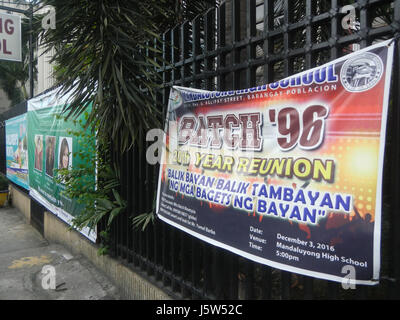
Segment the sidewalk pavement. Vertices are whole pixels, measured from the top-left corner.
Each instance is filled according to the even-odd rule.
[[[48,243],[35,228],[25,222],[23,215],[15,208],[3,206],[0,210],[0,300],[117,300],[121,297],[115,285],[85,257],[72,255],[63,245]]]

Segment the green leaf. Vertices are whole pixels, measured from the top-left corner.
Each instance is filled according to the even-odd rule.
[[[144,213],[132,218],[132,223],[134,228],[140,228],[140,226],[142,226],[141,230],[144,231],[147,226],[150,222],[154,222],[154,213],[152,212],[148,213]]]
[[[108,223],[106,223],[110,226],[113,220],[123,209],[124,208],[118,207],[116,208],[114,208],[111,212],[109,216]]]

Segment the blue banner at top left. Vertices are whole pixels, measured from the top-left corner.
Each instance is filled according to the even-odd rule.
[[[16,184],[28,190],[29,190],[28,165],[27,129],[27,119],[26,113],[10,119],[6,121],[6,157],[7,177]]]

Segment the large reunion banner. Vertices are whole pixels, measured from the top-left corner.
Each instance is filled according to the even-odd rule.
[[[81,151],[84,146],[79,143],[78,139],[72,132],[81,130],[80,126],[71,120],[66,121],[61,115],[62,108],[68,100],[68,96],[62,96],[57,95],[57,91],[54,90],[28,101],[28,110],[27,114],[28,126],[29,173],[30,193],[32,197],[65,222],[71,224],[73,217],[77,215],[82,208],[76,201],[65,196],[62,191],[65,189],[65,184],[56,181],[57,169],[69,169],[73,167],[78,167],[82,160],[76,156]],[[84,228],[80,232],[92,241],[96,242],[96,230],[89,230],[89,228]]]
[[[6,120],[6,125],[5,129],[6,133],[6,175],[11,181],[24,188],[29,190],[28,165],[27,129],[26,113],[19,116]]]
[[[237,91],[215,92],[179,87],[171,88],[157,195],[157,214],[160,219],[198,238],[257,262],[285,270],[324,279],[342,281],[348,266],[354,267],[356,284],[375,284],[379,282],[380,260],[381,205],[382,176],[386,123],[393,52],[391,41],[385,41],[318,67],[270,84]]]

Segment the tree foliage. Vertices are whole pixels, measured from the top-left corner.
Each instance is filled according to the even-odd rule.
[[[85,106],[90,102],[92,107],[86,123],[95,135],[81,137],[88,146],[93,146],[93,138],[97,141],[97,149],[83,155],[88,166],[58,172],[66,184],[66,195],[71,198],[78,199],[86,209],[74,219],[74,226],[78,228],[95,226],[101,219],[106,219],[106,230],[100,235],[107,243],[107,232],[113,219],[122,212],[126,211],[126,204],[117,191],[119,187],[119,170],[111,167],[109,144],[111,139],[116,152],[122,153],[131,147],[149,129],[160,127],[161,112],[162,108],[156,104],[156,96],[160,81],[157,76],[162,56],[160,35],[169,28],[187,18],[191,19],[216,2],[210,1],[150,0],[143,1],[133,0],[70,0],[66,1],[54,0],[44,0],[39,3],[44,7],[51,4],[56,10],[56,29],[49,29],[41,33],[42,43],[48,52],[54,49],[56,53],[51,61],[56,64],[55,73],[61,94],[71,94],[72,98],[64,107],[63,114],[67,118],[75,118],[85,111]],[[97,183],[89,179],[97,174]],[[150,222],[145,216],[144,225]]]
[[[156,94],[159,87],[157,74],[162,58],[162,51],[153,43],[159,43],[161,33],[180,19],[175,14],[174,9],[186,2],[166,0],[101,0],[97,1],[83,0],[42,0],[41,5],[53,5],[56,10],[56,29],[43,31],[43,43],[48,51],[54,48],[56,52],[53,60],[58,66],[56,73],[62,93],[72,93],[72,98],[63,110],[68,117],[75,117],[82,113],[84,104],[94,101],[93,108],[88,123],[99,123],[99,131],[111,138],[119,151],[127,150],[134,144],[140,133],[152,128],[160,127],[161,108],[156,105]],[[181,13],[188,12],[192,15],[198,11],[186,7]],[[203,5],[197,5],[198,10],[204,10]]]

